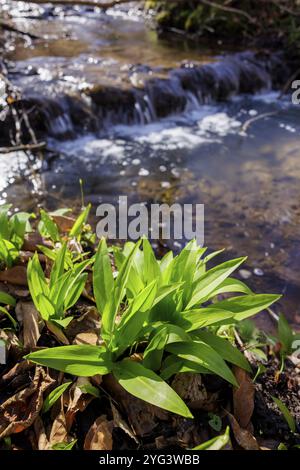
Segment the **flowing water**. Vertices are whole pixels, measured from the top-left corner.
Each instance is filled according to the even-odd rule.
[[[33,210],[40,203],[50,208],[80,206],[79,178],[83,178],[86,199],[92,202],[94,213],[99,202],[113,202],[123,193],[136,202],[205,203],[205,244],[211,249],[227,248],[224,258],[247,255],[249,259],[240,274],[257,291],[283,293],[284,297],[277,311],[283,309],[297,328],[300,324],[300,106],[292,105],[290,97],[280,97],[280,93],[273,90],[272,82],[285,81],[285,70],[278,57],[258,61],[252,52],[230,54],[218,45],[211,47],[192,46],[180,37],[160,38],[146,24],[138,9],[109,10],[105,13],[92,8],[41,7],[25,2],[2,1],[2,7],[8,6],[17,27],[38,37],[35,41],[28,37],[7,45],[7,55],[10,61],[10,79],[22,92],[27,110],[38,136],[47,136],[48,151],[43,158],[18,152],[0,157],[0,188],[2,200],[13,202],[16,207]]]

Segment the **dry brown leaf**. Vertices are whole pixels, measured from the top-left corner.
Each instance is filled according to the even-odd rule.
[[[237,442],[243,449],[248,450],[260,450],[260,448],[255,438],[251,433],[251,432],[245,429],[241,428],[234,416],[229,413],[228,414],[228,418],[235,438]]]
[[[60,409],[58,414],[54,420],[51,430],[50,435],[49,441],[51,448],[56,444],[60,443],[67,442],[68,435],[66,419],[65,413],[64,412],[63,399],[61,396],[60,403]]]
[[[7,352],[9,355],[9,357],[15,359],[13,360],[18,360],[23,354],[18,337],[16,335],[13,331],[9,330],[0,330],[0,339],[4,341],[6,344],[6,348]]]
[[[47,327],[56,338],[59,342],[65,345],[69,345],[70,344],[69,341],[60,328],[53,323],[48,321],[46,324]]]
[[[114,405],[112,401],[111,402],[111,407],[113,415],[113,419],[115,427],[119,427],[121,429],[128,435],[138,444],[139,442],[135,435],[134,435],[133,431],[128,424],[122,417],[118,410]]]
[[[81,388],[82,387],[91,383],[89,378],[83,377],[79,377],[76,381],[68,390],[68,394],[66,399],[67,409],[65,416],[66,420],[66,426],[68,431],[70,430],[74,421],[77,412],[80,411],[82,412],[94,398],[92,395],[84,393]]]
[[[105,388],[117,403],[120,403],[124,411],[124,415],[126,415],[129,423],[137,436],[143,436],[151,433],[157,426],[161,420],[168,420],[170,416],[167,412],[146,402],[135,397],[130,394],[122,387],[119,384],[113,376],[110,374],[103,377],[103,383]]]
[[[108,421],[105,415],[102,415],[95,421],[89,430],[86,436],[84,444],[84,450],[112,450],[113,445],[112,432],[114,425],[113,421]]]
[[[234,388],[233,393],[233,399],[234,415],[240,426],[245,429],[247,428],[250,422],[254,409],[254,400],[255,388],[253,382],[248,373],[244,370],[236,366],[233,370],[238,383],[239,383],[239,388]]]
[[[94,331],[86,331],[88,332],[84,332],[77,334],[73,342],[73,344],[80,345],[84,344],[95,345],[99,345],[99,334],[98,334]]]
[[[41,235],[37,232],[31,232],[33,233],[26,234],[22,249],[26,251],[29,251],[34,252],[38,250],[38,245],[45,246],[50,248],[52,247],[52,243],[48,241],[43,239]]]
[[[1,439],[12,434],[21,432],[32,424],[38,415],[43,405],[43,392],[49,388],[53,383],[53,381],[41,367],[36,367],[34,377],[31,383],[28,387],[17,393],[4,402],[0,407],[0,439]]]
[[[75,222],[75,219],[70,217],[58,215],[52,215],[52,217],[54,221],[57,225],[59,229],[60,232],[63,233],[69,232],[72,228]]]
[[[43,422],[40,416],[37,416],[36,420],[34,422],[34,427],[35,437],[37,442],[37,446],[38,450],[49,450],[50,446],[49,441],[46,434]]]
[[[100,330],[101,324],[100,317],[98,312],[95,307],[85,307],[84,313],[78,317],[73,319],[70,323],[66,329],[66,335],[72,342],[78,334],[89,332],[94,332],[98,335]]]
[[[44,322],[42,321],[40,316],[33,303],[34,302],[29,302],[19,301],[16,306],[16,315],[19,322],[23,327],[22,334],[23,345],[25,349],[32,349],[36,346],[41,334],[41,332],[44,326]]]
[[[16,378],[20,378],[24,373],[27,375],[27,372],[35,367],[35,365],[29,361],[23,360],[17,364],[5,374],[0,378],[0,384],[1,386],[5,386]]]
[[[202,409],[208,411],[214,409],[218,398],[218,394],[208,394],[206,389],[204,385],[200,374],[185,373],[181,374],[176,374],[172,382],[172,387],[177,393],[187,404],[190,408],[195,409]]]
[[[2,271],[0,271],[0,281],[12,283],[11,284],[22,286],[26,286],[28,285],[27,280],[27,270],[25,266],[15,266]]]

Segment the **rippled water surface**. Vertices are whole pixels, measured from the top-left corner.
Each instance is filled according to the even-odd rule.
[[[296,327],[300,324],[300,107],[291,104],[289,97],[280,97],[279,93],[266,89],[254,96],[244,95],[235,96],[225,102],[201,104],[191,97],[184,110],[161,119],[146,115],[136,122],[112,122],[96,132],[89,129],[77,135],[63,138],[49,137],[48,146],[52,151],[42,159],[35,157],[33,168],[28,156],[21,153],[2,155],[0,162],[0,188],[3,200],[12,201],[18,208],[35,209],[37,203],[44,203],[51,209],[61,206],[76,206],[80,202],[79,177],[85,180],[85,197],[92,201],[94,212],[99,202],[116,200],[119,194],[128,194],[132,201],[159,202],[192,202],[205,204],[205,242],[212,249],[227,248],[226,257],[248,255],[249,259],[241,274],[256,290],[285,293],[280,307],[285,310]],[[27,2],[12,2],[15,6],[15,22],[17,26],[38,36],[38,40],[21,42],[9,51],[9,58],[14,61],[13,80],[20,88],[35,94],[55,93],[60,87],[77,91],[91,85],[114,85],[126,90],[129,86],[139,87],[144,72],[127,74],[131,67],[139,64],[156,76],[165,77],[168,70],[179,66],[183,61],[201,64],[220,60],[220,54],[206,48],[191,48],[181,39],[161,39],[145,25],[143,18],[135,11],[123,12],[109,11],[105,14],[98,11],[60,8],[54,9],[35,7],[30,9]],[[52,115],[53,125],[65,133],[71,125],[67,116]]]

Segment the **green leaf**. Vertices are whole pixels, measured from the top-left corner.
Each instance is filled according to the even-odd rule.
[[[223,449],[230,441],[229,426],[228,426],[224,434],[220,436],[218,436],[192,449],[195,450],[212,450],[214,451]]]
[[[77,439],[75,439],[68,443],[63,442],[54,444],[52,447],[52,450],[63,451],[68,451],[72,450],[74,446],[77,442]]]
[[[222,358],[213,348],[206,344],[202,342],[190,342],[174,343],[166,346],[166,350],[173,354],[177,355],[180,358],[196,363],[213,372],[221,377],[226,380],[233,385],[238,387],[237,382],[232,372]]]
[[[191,309],[194,305],[202,303],[205,299],[221,285],[247,258],[244,257],[236,259],[223,263],[208,271],[195,282],[193,284],[193,291],[192,296],[186,308],[187,310]]]
[[[176,323],[188,332],[194,331],[202,328],[214,325],[223,325],[227,324],[232,323],[235,315],[234,313],[223,309],[219,309],[219,303],[213,306],[184,312],[178,318]]]
[[[249,363],[243,354],[226,339],[220,337],[208,331],[202,331],[195,334],[195,337],[199,340],[209,345],[225,360],[240,367],[241,368],[251,372],[251,368]]]
[[[194,362],[178,358],[176,355],[169,355],[163,362],[160,375],[164,380],[167,380],[175,374],[188,372],[204,374],[212,374],[209,370],[202,366]]]
[[[51,216],[41,209],[40,213],[41,215],[41,220],[38,227],[41,235],[45,238],[49,238],[55,243],[60,241],[60,236],[58,228],[56,224],[53,220]]]
[[[249,287],[241,281],[233,278],[228,278],[214,291],[207,296],[204,300],[204,302],[205,302],[213,298],[218,295],[226,293],[241,293],[245,294],[252,295],[253,293]]]
[[[103,375],[107,374],[112,370],[112,365],[110,355],[103,346],[101,347],[89,345],[77,345],[73,346],[67,346],[57,347],[36,351],[24,357],[32,362],[64,372],[83,377],[93,376],[98,374]]]
[[[279,317],[278,324],[278,334],[279,340],[282,346],[281,353],[281,354],[286,355],[291,353],[292,351],[292,346],[294,338],[294,333],[287,320],[283,314],[282,313]]]
[[[10,295],[4,292],[0,291],[0,303],[4,305],[16,306],[16,300]]]
[[[91,208],[91,204],[89,204],[82,212],[78,217],[73,226],[69,234],[70,237],[76,237],[76,238],[80,236],[82,229],[87,220]]]
[[[14,328],[15,329],[16,329],[18,325],[16,321],[8,311],[4,307],[0,306],[0,312],[1,312],[7,316],[11,322]]]
[[[159,280],[160,276],[160,267],[158,262],[156,259],[151,245],[147,238],[143,238],[143,253],[144,257],[143,276],[145,284],[148,284],[154,280]]]
[[[112,272],[112,268],[105,239],[103,238],[100,242],[98,248],[93,269],[93,281],[94,293],[96,301],[97,309],[102,314],[106,305],[107,305],[112,295],[114,287],[114,281]]]
[[[291,431],[294,433],[296,432],[296,425],[295,420],[284,403],[279,399],[273,396],[272,397],[272,398],[275,403],[276,404],[283,415]]]
[[[113,373],[120,384],[125,390],[134,396],[154,405],[166,410],[191,419],[193,416],[186,405],[173,389],[156,374],[154,372],[147,369],[142,365],[136,362],[126,359],[118,363],[114,364]]]
[[[240,296],[228,299],[227,299],[211,306],[207,307],[207,309],[214,309],[216,308],[225,310],[234,313],[234,321],[241,321],[249,317],[254,315],[267,308],[275,302],[281,298],[281,295],[265,294],[255,294],[251,295]]]
[[[103,339],[110,341],[113,332],[115,327],[115,320],[122,300],[124,296],[127,283],[134,258],[135,254],[139,249],[139,242],[137,242],[135,246],[122,265],[121,269],[114,284],[114,289],[110,296],[109,301],[105,306],[102,316],[102,335]]]
[[[42,414],[43,414],[49,411],[49,410],[61,396],[67,389],[72,382],[70,381],[65,383],[64,383],[53,390],[49,394],[44,401],[42,409]]]
[[[19,250],[9,241],[5,239],[0,239],[0,257],[6,265],[8,268],[12,267],[19,257]]]

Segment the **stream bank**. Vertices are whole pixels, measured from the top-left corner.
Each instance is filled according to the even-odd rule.
[[[231,50],[222,45],[192,46],[189,41],[161,38],[146,26],[141,12],[135,5],[101,12],[92,8],[40,6],[26,2],[13,2],[14,27],[39,37],[33,41],[30,37],[15,37],[10,41],[6,56],[11,83],[21,91],[22,98],[15,106],[27,110],[31,125],[38,139],[47,141],[47,150],[42,156],[20,152],[1,155],[1,199],[25,210],[35,210],[40,204],[52,210],[62,206],[80,207],[79,179],[84,178],[85,198],[93,203],[94,213],[98,203],[115,201],[120,194],[127,194],[132,202],[192,202],[206,204],[206,244],[212,249],[226,248],[228,258],[234,254],[249,256],[248,266],[240,274],[241,279],[247,277],[254,290],[286,294],[277,313],[283,308],[295,328],[299,328],[300,286],[298,232],[300,215],[299,208],[299,107],[292,105],[289,95],[281,97],[280,90],[291,75],[280,53]],[[10,145],[9,123],[1,128],[1,145]],[[24,131],[24,143],[31,137]],[[11,2],[1,1],[3,8]]]

